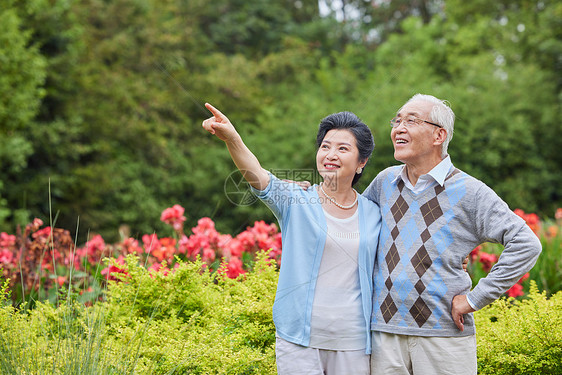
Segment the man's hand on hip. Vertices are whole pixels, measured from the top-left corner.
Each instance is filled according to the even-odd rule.
[[[464,331],[464,319],[463,315],[475,311],[470,305],[467,300],[466,295],[456,295],[452,301],[452,305],[451,314],[454,322],[460,331]]]

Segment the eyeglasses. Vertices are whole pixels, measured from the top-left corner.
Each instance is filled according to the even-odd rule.
[[[400,118],[402,117],[397,117],[393,118],[390,122],[391,127],[395,128],[396,127],[403,123],[406,127],[409,127],[415,125],[413,124],[420,125],[424,122],[441,128],[442,128],[442,126],[438,124],[423,120],[414,116],[406,116],[408,117]]]

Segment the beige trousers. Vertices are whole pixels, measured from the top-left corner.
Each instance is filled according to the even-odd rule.
[[[427,337],[400,335],[372,331],[372,339],[373,349],[371,357],[371,375],[393,374],[398,375],[473,375],[477,373],[476,339],[475,335],[459,337]]]
[[[370,375],[369,362],[370,356],[365,354],[365,350],[340,351],[336,351],[312,348],[302,346],[291,343],[277,336],[276,343],[276,358],[278,374],[281,375]]]

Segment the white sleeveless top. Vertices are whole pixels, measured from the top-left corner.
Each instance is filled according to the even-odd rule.
[[[329,350],[364,350],[366,339],[365,325],[362,308],[358,268],[359,234],[358,209],[351,217],[343,219],[335,218],[324,211],[327,223],[328,233],[319,271],[312,310],[310,347]]]

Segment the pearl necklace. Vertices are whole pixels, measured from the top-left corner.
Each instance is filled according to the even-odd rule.
[[[335,205],[343,209],[349,209],[353,207],[357,202],[358,198],[358,194],[354,188],[353,190],[355,193],[355,199],[352,204],[348,205],[344,205],[337,203],[336,199],[325,192],[322,185],[324,184],[322,182],[319,186],[324,195]]]

